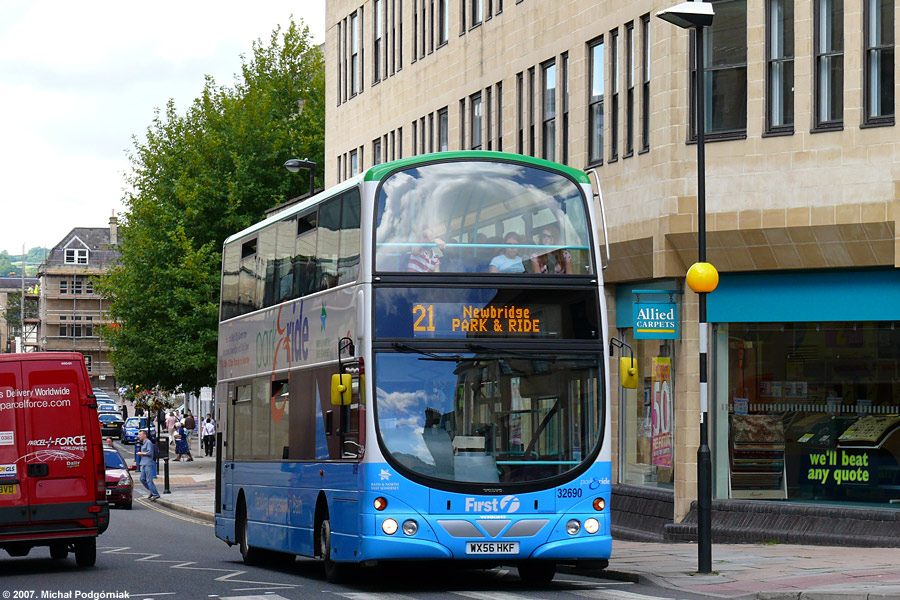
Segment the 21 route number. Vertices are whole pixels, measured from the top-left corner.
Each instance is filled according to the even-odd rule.
[[[416,318],[413,328],[414,332],[434,332],[435,330],[433,319],[433,305],[428,305],[426,309],[425,305],[418,304],[413,307],[412,313]],[[427,315],[427,325],[424,324],[426,317]]]

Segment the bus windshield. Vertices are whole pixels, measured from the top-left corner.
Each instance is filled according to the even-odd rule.
[[[386,178],[377,197],[375,267],[380,272],[504,273],[509,274],[545,273],[554,275],[589,274],[595,273],[591,255],[584,197],[576,183],[560,174],[527,165],[486,161],[436,163],[403,170]]]
[[[481,483],[529,483],[557,476],[578,467],[595,449],[600,439],[604,409],[599,399],[602,386],[600,356],[576,357],[476,348],[464,353],[429,352],[398,342],[394,352],[377,354],[375,364],[377,421],[384,451],[399,465],[418,475],[447,481]]]

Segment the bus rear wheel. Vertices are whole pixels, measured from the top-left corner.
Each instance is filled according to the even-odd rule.
[[[330,522],[327,518],[321,522],[319,533],[320,552],[323,562],[326,580],[332,583],[338,583],[344,579],[346,569],[346,565],[333,561],[331,557],[332,553],[332,540]]]
[[[518,564],[518,569],[521,580],[526,583],[539,585],[546,584],[552,581],[556,573],[556,563],[545,561],[530,561]]]

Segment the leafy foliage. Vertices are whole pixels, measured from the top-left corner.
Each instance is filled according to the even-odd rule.
[[[0,275],[5,277],[10,276],[17,277],[21,276],[21,268],[22,254],[16,254],[10,255],[5,249],[0,254]],[[26,257],[26,266],[25,273],[26,277],[32,277],[36,276],[38,265],[43,262],[49,253],[49,249],[38,247],[34,247],[27,252]]]
[[[292,22],[283,32],[276,28],[267,44],[257,40],[249,60],[243,59],[241,72],[232,87],[220,86],[208,76],[202,94],[181,117],[171,100],[156,116],[144,141],[135,140],[129,181],[133,191],[124,199],[127,209],[120,220],[121,259],[97,285],[111,300],[109,311],[115,323],[103,332],[113,348],[111,358],[121,383],[194,391],[215,381],[221,250],[225,238],[261,219],[266,211],[305,187],[281,167],[289,157],[307,157],[322,166],[324,158],[324,60],[320,48],[313,44],[308,28]]]

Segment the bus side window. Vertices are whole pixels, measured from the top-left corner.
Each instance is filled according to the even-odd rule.
[[[338,265],[341,216],[341,198],[335,198],[325,203],[320,207],[319,214],[317,248],[316,254],[318,270],[317,274],[318,278],[315,291],[327,289],[336,286],[338,281]]]
[[[257,239],[255,238],[241,243],[241,258],[239,278],[239,291],[238,308],[239,314],[244,314],[250,312],[259,308],[256,295],[257,289],[257,262],[256,258],[257,250]]]
[[[356,281],[358,276],[360,255],[360,197],[358,189],[353,189],[342,196],[341,224],[338,267],[340,284]]]
[[[293,298],[301,297],[316,290],[316,269],[317,217],[317,213],[314,211],[298,218],[294,255],[294,265]]]
[[[242,244],[234,243],[224,248],[223,260],[221,320],[225,320],[240,315],[239,296],[240,254]]]

